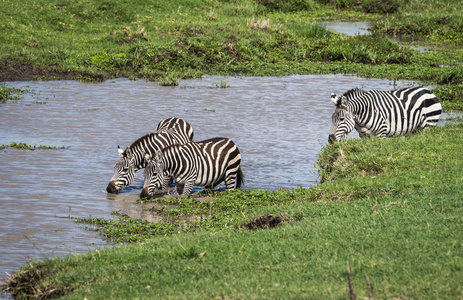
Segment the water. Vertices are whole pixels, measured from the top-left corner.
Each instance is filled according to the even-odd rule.
[[[330,30],[340,33],[344,36],[369,35],[371,34],[370,28],[373,26],[373,23],[368,21],[341,21],[336,20],[332,21],[324,21],[317,23]],[[402,47],[408,47],[412,49],[416,50],[422,53],[441,49],[445,49],[452,50],[459,49],[457,45],[441,45],[443,44],[435,45],[429,44],[425,38],[413,37],[399,36],[387,35],[388,39]]]
[[[371,22],[365,21],[340,21],[334,20],[336,21],[327,21],[319,22],[320,25],[328,29],[343,34],[341,35],[349,36],[364,35],[368,35],[372,33],[368,30],[371,26]]]
[[[51,150],[20,150],[9,148],[0,152],[0,278],[12,272],[29,260],[69,255],[107,246],[106,242],[97,233],[85,230],[66,217],[111,217],[111,211],[120,210],[135,217],[143,217],[155,222],[158,218],[143,210],[143,205],[135,203],[142,186],[143,173],[139,171],[131,188],[118,195],[108,195],[105,190],[118,160],[117,146],[126,147],[139,137],[154,130],[160,120],[173,116],[183,118],[193,126],[196,141],[217,136],[232,138],[241,149],[246,189],[268,189],[310,187],[317,183],[318,176],[315,164],[319,150],[326,145],[334,107],[330,99],[331,91],[340,94],[353,87],[364,87],[368,89],[394,89],[389,80],[364,79],[353,76],[333,75],[295,75],[283,77],[261,77],[229,78],[208,76],[201,79],[181,81],[179,87],[165,87],[143,80],[131,81],[127,79],[110,80],[103,83],[83,83],[74,81],[24,82],[8,82],[8,86],[31,90],[20,100],[0,104],[0,144],[19,142],[70,148]],[[216,88],[221,81],[227,81],[230,88]],[[401,85],[411,85],[402,81]]]

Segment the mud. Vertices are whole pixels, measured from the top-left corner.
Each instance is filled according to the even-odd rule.
[[[284,215],[278,215],[268,214],[270,215],[265,215],[256,217],[246,224],[243,227],[249,230],[254,230],[265,229],[274,228],[280,226],[286,222],[288,218]]]
[[[2,60],[0,63],[0,81],[26,81],[35,80],[40,78],[45,79],[73,79],[80,75],[80,73],[74,72],[64,72],[60,71],[54,66],[49,66],[43,67],[33,66],[29,64],[16,62],[9,60]]]

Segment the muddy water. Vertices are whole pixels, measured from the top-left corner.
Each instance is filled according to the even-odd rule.
[[[41,259],[84,252],[107,245],[97,233],[84,230],[65,216],[83,217],[94,216],[109,218],[112,211],[119,210],[137,217],[145,217],[154,222],[157,218],[143,210],[143,206],[135,203],[141,188],[143,173],[138,171],[132,187],[119,195],[108,195],[105,190],[118,157],[117,146],[125,147],[137,138],[154,130],[161,119],[173,116],[184,118],[194,127],[196,140],[219,136],[232,138],[241,150],[246,183],[245,189],[268,189],[310,187],[317,183],[317,172],[314,166],[319,150],[326,144],[334,105],[329,100],[331,92],[341,93],[353,87],[392,89],[391,81],[383,80],[368,80],[352,76],[328,75],[319,76],[255,77],[240,78],[206,77],[202,79],[181,81],[179,87],[164,87],[151,82],[120,79],[94,84],[71,81],[29,82],[9,82],[9,86],[31,90],[20,100],[0,104],[0,144],[19,142],[35,145],[64,146],[70,148],[51,150],[18,150],[10,148],[0,151],[0,277],[18,268],[30,259]],[[229,88],[216,88],[222,82],[228,84]]]

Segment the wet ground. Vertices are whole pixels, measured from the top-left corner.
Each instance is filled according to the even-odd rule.
[[[389,80],[364,79],[353,76],[333,75],[296,75],[283,77],[205,77],[201,79],[181,81],[179,87],[166,87],[142,80],[117,79],[99,83],[85,83],[73,81],[26,82],[7,82],[8,86],[29,90],[21,100],[0,104],[0,144],[20,143],[65,147],[67,149],[33,150],[20,150],[9,148],[0,151],[0,277],[12,272],[30,259],[41,259],[83,252],[108,245],[97,233],[84,230],[66,216],[85,217],[93,216],[110,218],[113,210],[120,210],[133,216],[156,221],[157,217],[135,202],[141,189],[143,173],[138,171],[132,187],[118,195],[108,195],[105,190],[118,157],[117,146],[126,147],[139,137],[154,130],[160,120],[173,116],[185,118],[195,130],[195,141],[219,136],[232,138],[241,149],[246,189],[268,189],[310,187],[317,183],[318,176],[315,164],[319,150],[326,145],[334,107],[330,99],[331,91],[340,94],[353,87],[363,87],[369,89],[394,89]],[[413,84],[398,82],[402,86]],[[217,88],[222,84],[229,88]]]
[[[331,21],[324,21],[317,23],[319,24],[327,29],[340,33],[344,36],[367,35],[371,34],[370,28],[374,27],[373,26],[373,22],[367,21],[342,21],[335,20]],[[393,42],[398,44],[400,46],[408,47],[417,50],[421,52],[431,51],[443,48],[443,45],[430,45],[425,39],[416,37],[387,36],[388,39]],[[457,46],[445,46],[444,48],[451,49]]]

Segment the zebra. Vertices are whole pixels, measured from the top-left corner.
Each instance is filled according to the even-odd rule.
[[[362,89],[355,88],[348,91],[339,98],[332,92],[331,99],[335,105],[336,109],[332,116],[332,125],[329,134],[328,142],[340,141],[355,128],[358,132],[360,137],[376,136],[383,137],[390,137],[400,135],[406,136],[428,126],[436,126],[442,112],[442,107],[436,96],[424,87],[409,87],[390,91],[374,90],[366,91]]]
[[[147,163],[145,159],[145,153],[152,154],[172,144],[184,144],[193,141],[194,133],[190,124],[184,120],[179,118],[168,118],[160,122],[157,127],[156,132],[145,135],[136,140],[123,151],[118,145],[118,151],[120,159],[116,164],[114,168],[114,173],[107,187],[107,192],[116,194],[133,182],[136,171],[146,167]]]
[[[143,189],[140,195],[141,198],[148,198],[153,196],[161,187],[164,191],[167,187],[166,178],[174,177],[175,181],[177,193],[183,196],[188,196],[191,192],[194,185],[199,186],[204,186],[211,189],[224,181],[227,191],[236,188],[240,188],[244,180],[241,164],[241,155],[239,150],[235,143],[230,139],[226,138],[217,137],[207,140],[180,145],[173,145],[156,152],[154,156],[145,155],[148,163],[144,171],[144,182]]]

